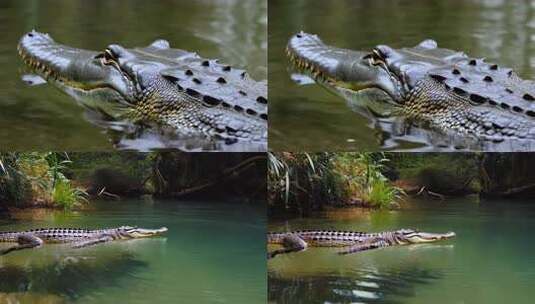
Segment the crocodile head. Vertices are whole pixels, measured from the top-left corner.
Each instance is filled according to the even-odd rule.
[[[203,134],[217,137],[264,141],[267,136],[267,96],[265,83],[255,81],[249,78],[245,72],[219,63],[215,60],[203,59],[196,54],[170,47],[166,40],[157,40],[147,47],[128,49],[117,44],[110,45],[100,52],[74,48],[56,43],[49,35],[33,31],[24,35],[19,42],[18,50],[25,63],[41,76],[78,100],[84,105],[116,119],[128,118],[136,122],[161,125],[174,127],[185,134]]]
[[[405,83],[404,74],[398,74],[391,70],[384,59],[386,55],[384,51],[387,47],[378,47],[369,52],[341,49],[324,44],[318,36],[301,32],[291,38],[287,46],[287,54],[294,66],[300,71],[312,76],[316,82],[346,97],[356,98],[369,97],[375,100],[380,100],[392,105],[396,105],[403,102]]]
[[[465,53],[439,47],[434,40],[426,40],[414,47],[395,49],[385,45],[379,45],[369,51],[355,51],[326,45],[317,36],[300,32],[292,37],[287,46],[287,54],[296,69],[313,77],[315,81],[348,100],[364,106],[376,114],[387,116],[394,114],[402,114],[417,125],[461,138],[468,138],[497,142],[535,139],[535,85],[533,81],[522,79],[511,69],[487,62],[483,59],[469,57]]]
[[[441,233],[433,233],[421,232],[416,230],[408,229],[403,229],[394,232],[394,237],[396,241],[400,244],[416,244],[433,242],[453,238],[457,235],[453,232]]]
[[[384,100],[396,105],[405,103],[407,96],[417,83],[428,75],[430,70],[458,60],[468,59],[465,53],[439,48],[434,40],[425,40],[412,48],[395,49],[385,45],[379,45],[368,51],[358,51],[334,47],[324,44],[318,36],[301,32],[291,37],[287,46],[287,54],[292,62],[298,69],[311,75],[317,81],[331,88],[342,91],[346,94],[380,96]]]
[[[158,229],[147,229],[135,227],[127,226],[123,226],[117,229],[121,237],[122,238],[126,239],[141,238],[151,237],[160,235],[168,231],[167,227],[162,227]]]

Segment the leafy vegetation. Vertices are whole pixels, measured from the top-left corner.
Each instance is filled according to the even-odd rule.
[[[321,153],[317,154],[305,153],[269,153],[268,190],[269,212],[281,210],[302,214],[328,206],[341,206],[354,205],[378,208],[389,208],[403,199],[405,193],[426,196],[430,199],[443,199],[447,197],[475,194],[487,197],[535,197],[535,171],[531,169],[535,164],[535,155],[530,153]]]
[[[86,191],[80,188],[72,186],[70,181],[63,179],[57,180],[52,191],[52,202],[56,205],[61,207],[66,210],[70,210],[84,202],[87,202],[87,197],[88,195]]]
[[[20,163],[17,155],[19,153],[11,152],[9,153],[0,153],[0,160],[1,167],[0,176],[0,201],[4,202],[8,202],[15,206],[20,206],[27,196],[30,190],[30,184],[28,180],[20,169]]]
[[[391,185],[386,179],[377,179],[369,183],[366,190],[361,193],[363,202],[366,202],[372,206],[378,208],[388,208],[395,204],[402,199],[404,192],[402,189]]]
[[[0,154],[1,171],[0,172],[0,198],[2,202],[18,207],[24,207],[34,205],[45,205],[58,207],[69,209],[85,201],[85,191],[81,188],[72,186],[69,180],[63,173],[71,162],[66,153],[46,152],[33,152],[25,153],[14,152]]]
[[[342,205],[355,204],[378,208],[388,208],[393,203],[400,199],[403,193],[401,189],[393,186],[383,174],[384,163],[388,162],[383,153],[292,153],[285,152],[281,153],[269,153],[268,160],[268,200],[271,208],[288,210],[303,214],[311,210],[319,209],[327,205]]]
[[[338,178],[331,170],[331,154],[327,153],[318,153],[314,154],[306,153],[293,153],[284,152],[280,153],[269,153],[268,158],[268,202],[275,207],[285,209],[290,209],[295,212],[304,213],[311,209],[319,209],[324,202],[335,201],[338,197],[342,196],[340,185]]]
[[[389,160],[383,153],[338,153],[333,160],[333,165],[335,170],[345,182],[347,186],[348,195],[351,201],[378,208],[388,208],[399,201],[404,193],[403,190],[392,185],[390,181],[385,177],[383,173]]]
[[[254,201],[261,201],[266,199],[266,159],[263,153],[243,153],[199,154],[162,151],[149,153],[134,153],[118,152],[64,153],[58,152],[0,153],[0,209],[5,212],[7,207],[24,207],[41,206],[71,209],[87,202],[90,195],[94,198],[111,199],[148,194],[162,197],[201,196],[220,200],[222,196],[248,198]]]

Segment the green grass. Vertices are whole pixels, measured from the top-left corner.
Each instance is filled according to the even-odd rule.
[[[390,208],[391,204],[401,199],[401,196],[404,192],[400,189],[391,185],[387,180],[383,179],[374,179],[368,186],[367,193],[363,193],[363,200],[369,204],[373,207],[378,208]]]
[[[61,180],[57,180],[52,192],[52,200],[53,204],[62,208],[66,210],[69,210],[81,204],[82,203],[87,202],[87,198],[88,194],[82,189],[72,186],[68,180]]]

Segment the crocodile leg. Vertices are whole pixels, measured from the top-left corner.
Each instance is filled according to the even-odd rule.
[[[351,245],[348,249],[338,252],[338,254],[343,255],[350,254],[362,251],[375,249],[389,246],[390,244],[386,241],[385,240],[380,238],[381,239],[377,239],[363,243],[362,243],[352,246]]]
[[[271,252],[268,252],[268,254],[267,258],[270,259],[274,257],[279,254],[284,254],[294,252],[302,251],[306,249],[307,248],[307,244],[302,238],[295,234],[291,234],[286,236],[283,238],[283,242],[282,244],[284,248],[275,250]]]
[[[33,248],[41,246],[43,244],[43,240],[36,236],[31,234],[21,234],[17,239],[18,245],[0,251],[0,255],[5,255],[13,251],[14,251]]]
[[[77,248],[75,249],[96,245],[102,243],[108,242],[114,240],[114,239],[112,236],[108,235],[104,235],[100,237],[87,240],[78,242],[73,245],[72,248]]]

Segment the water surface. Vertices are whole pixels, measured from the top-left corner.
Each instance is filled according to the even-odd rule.
[[[0,30],[3,34],[0,38],[0,143],[3,150],[110,150],[115,144],[122,149],[147,150],[164,147],[170,143],[153,132],[143,136],[127,137],[121,132],[110,131],[114,127],[105,124],[88,114],[70,97],[49,85],[28,87],[20,78],[25,72],[16,50],[17,42],[23,34],[33,29],[50,34],[57,42],[80,48],[102,50],[110,44],[116,43],[128,47],[146,46],[156,39],[167,39],[173,47],[197,52],[203,57],[218,58],[223,62],[242,68],[246,68],[254,79],[262,80],[267,78],[267,4],[265,0],[141,1],[133,0],[107,1],[60,0],[56,1],[4,0],[0,4]],[[181,149],[202,149],[194,145],[171,143]]]
[[[468,198],[441,202],[431,201],[408,201],[401,211],[336,210],[321,213],[309,218],[285,221],[277,220],[269,222],[269,230],[286,231],[298,229],[330,229],[368,231],[379,231],[411,228],[433,232],[455,231],[458,236],[454,239],[438,243],[392,247],[341,256],[336,254],[337,248],[311,248],[304,252],[280,255],[268,262],[268,299],[274,303],[482,303],[531,303],[535,295],[533,284],[535,277],[535,259],[532,254],[535,248],[530,236],[535,227],[535,207],[529,201],[480,201]]]
[[[513,67],[522,77],[531,78],[535,64],[533,40],[535,29],[535,7],[530,1],[512,0],[460,0],[446,1],[436,0],[394,1],[338,0],[331,1],[313,0],[270,0],[269,5],[269,55],[270,135],[270,148],[274,150],[293,151],[335,151],[393,149],[402,150],[411,149],[420,150],[429,149],[429,138],[424,138],[427,134],[409,138],[390,140],[393,126],[390,122],[387,127],[378,125],[362,115],[353,112],[343,99],[328,92],[317,85],[298,85],[290,79],[287,60],[284,54],[285,45],[290,37],[301,30],[319,35],[326,43],[349,49],[368,50],[379,44],[386,44],[395,48],[413,46],[425,39],[432,38],[442,47],[460,50],[477,57],[485,57],[491,62],[496,62],[503,66]],[[497,147],[506,150],[512,147]]]
[[[0,231],[28,229],[42,227],[71,227],[94,228],[127,225],[151,228],[164,226],[170,229],[164,237],[113,242],[80,249],[72,249],[65,245],[46,245],[41,248],[15,252],[5,256],[0,256],[0,299],[15,299],[24,303],[265,303],[266,295],[265,246],[265,209],[252,203],[212,203],[196,201],[181,202],[171,201],[122,201],[93,204],[95,210],[70,213],[39,211],[28,214],[17,215],[16,220],[0,220]]]

